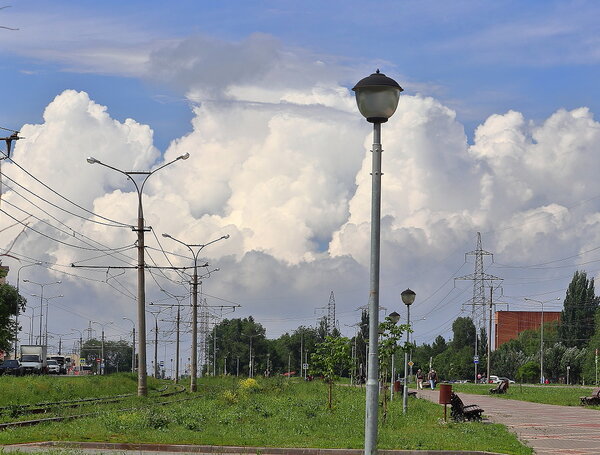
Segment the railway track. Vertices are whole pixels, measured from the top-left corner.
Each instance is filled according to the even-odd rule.
[[[58,413],[62,410],[85,406],[91,404],[112,404],[134,396],[137,394],[124,394],[110,397],[102,397],[34,404],[29,405],[11,406],[5,406],[0,408],[0,415],[10,413],[11,417],[27,414],[41,414]],[[43,418],[0,423],[0,430],[19,427],[30,426],[50,422],[56,422],[98,415],[104,411],[95,411],[93,412],[61,416],[45,417]],[[154,398],[158,400],[162,398],[171,397],[182,393],[186,390],[185,386],[179,385],[175,385],[176,390],[169,390],[168,386],[158,391],[158,394]],[[197,397],[189,397],[181,399],[162,401],[156,401],[152,404],[159,405],[164,405],[194,399]],[[119,409],[118,412],[126,412],[144,408],[145,406]]]

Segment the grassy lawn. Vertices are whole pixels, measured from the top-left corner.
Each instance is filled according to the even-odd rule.
[[[139,409],[121,413],[116,405],[96,417],[61,423],[52,423],[0,432],[0,444],[31,441],[56,440],[231,445],[285,447],[346,448],[362,448],[364,443],[364,389],[340,386],[335,388],[335,408],[331,411],[326,409],[326,386],[319,381],[307,382],[277,378],[255,382],[230,378],[206,378],[199,381],[199,390],[194,400],[176,403],[166,406],[156,406],[148,399],[138,400]],[[532,454],[531,450],[523,445],[501,425],[486,423],[444,423],[443,408],[426,400],[410,399],[408,416],[403,416],[401,399],[391,403],[386,422],[381,422],[379,447],[384,449],[479,450],[510,454]]]
[[[106,376],[95,376],[91,375],[78,377],[72,376],[30,375],[19,377],[4,375],[0,376],[0,406],[19,405],[77,399],[81,398],[111,396],[137,392],[137,377],[129,373],[121,373]],[[148,377],[148,386],[150,391],[155,390],[162,384],[153,378]]]
[[[458,392],[487,395],[500,398],[518,400],[546,404],[550,404],[566,406],[580,406],[580,396],[590,396],[594,387],[565,386],[557,385],[531,385],[511,384],[506,394],[498,395],[490,395],[488,390],[496,385],[476,384],[452,384],[454,392]],[[600,410],[600,406],[588,406],[588,408]]]

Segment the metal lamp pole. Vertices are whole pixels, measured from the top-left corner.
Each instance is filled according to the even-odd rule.
[[[42,336],[43,316],[43,299],[44,287],[50,285],[56,284],[60,284],[61,282],[60,280],[55,282],[45,283],[39,283],[29,280],[25,279],[22,281],[34,284],[40,286],[41,291],[40,292],[40,315],[39,338],[39,344],[43,344],[44,340]],[[47,345],[47,338],[46,343]]]
[[[134,185],[138,195],[138,217],[137,226],[131,229],[137,232],[137,246],[138,254],[137,277],[137,305],[138,327],[138,396],[147,396],[146,345],[145,296],[145,260],[144,235],[145,231],[150,229],[144,227],[143,209],[142,200],[143,189],[149,177],[158,171],[179,160],[185,160],[189,158],[189,152],[151,171],[124,171],[101,162],[93,157],[88,157],[87,162],[91,164],[99,164],[122,174],[126,176]],[[138,185],[133,176],[143,176],[142,183]]]
[[[409,336],[410,334],[410,305],[414,302],[416,295],[414,291],[407,289],[401,293],[401,297],[403,302],[407,308],[407,323],[408,327],[406,337],[407,349],[405,350],[404,369],[404,377],[403,400],[403,414],[407,413],[408,382],[408,347],[410,340]]]
[[[46,310],[44,326],[44,339],[46,346],[48,343],[48,325],[49,305],[49,301],[56,298],[61,298],[65,296],[61,294],[61,295],[54,296],[50,297],[43,297],[43,299],[46,303]],[[33,296],[38,296],[35,294],[30,294]]]
[[[541,312],[540,335],[540,384],[544,384],[543,361],[543,347],[544,313],[544,306],[543,308],[544,303],[548,303],[553,301],[560,300],[560,298],[553,299],[545,301],[541,301],[534,299],[526,298],[523,300],[533,302],[541,304]]]
[[[198,287],[199,283],[198,274],[198,257],[201,251],[207,246],[220,240],[228,239],[230,235],[225,235],[217,239],[211,241],[205,244],[188,244],[175,238],[167,233],[163,233],[162,236],[168,238],[185,246],[191,252],[194,263],[194,271],[191,284],[192,284],[192,337],[190,387],[190,392],[195,392],[197,389],[197,350],[198,336],[197,332],[198,308]],[[193,248],[197,248],[196,252]]]
[[[352,90],[354,90],[359,111],[374,127],[373,137],[371,223],[370,283],[369,304],[369,342],[368,375],[366,387],[365,436],[365,455],[373,455],[377,454],[378,412],[378,395],[379,391],[378,376],[378,334],[380,247],[381,189],[381,157],[382,153],[381,138],[381,124],[387,121],[395,112],[402,89],[397,82],[378,71],[358,82]]]
[[[17,355],[18,343],[18,336],[19,330],[18,321],[20,308],[17,305],[17,310],[15,316],[15,323],[14,346],[14,357],[16,360],[18,353]],[[17,286],[16,284],[17,295],[19,295],[20,273],[21,269],[32,266],[37,265],[42,265],[42,262],[34,262],[36,263],[27,264],[20,267],[17,271]]]
[[[134,373],[135,371],[136,364],[135,359],[135,331],[136,333],[135,326],[135,322],[127,317],[124,317],[121,319],[130,321],[132,324],[132,363],[131,372]]]

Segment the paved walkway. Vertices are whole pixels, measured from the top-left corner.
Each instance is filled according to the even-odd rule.
[[[540,404],[481,395],[463,394],[461,392],[460,396],[465,404],[476,404],[484,409],[484,416],[494,422],[503,424],[517,434],[520,439],[529,446],[534,448],[536,455],[600,455],[600,411],[578,407],[574,407]],[[428,399],[437,403],[439,396],[439,390],[423,390],[418,392],[418,397]]]

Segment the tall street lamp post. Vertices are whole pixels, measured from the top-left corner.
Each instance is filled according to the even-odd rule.
[[[17,305],[17,310],[15,316],[15,323],[14,346],[14,358],[16,359],[18,355],[18,338],[19,330],[18,321],[20,308]],[[42,262],[37,261],[33,263],[24,265],[19,267],[17,271],[17,286],[16,284],[17,295],[19,295],[20,273],[21,269],[36,265],[42,265]]]
[[[409,289],[407,289],[401,293],[401,297],[403,302],[407,308],[407,323],[408,327],[406,337],[407,349],[405,350],[404,369],[404,376],[403,399],[403,413],[406,414],[407,412],[408,383],[408,347],[410,340],[410,307],[414,301],[416,296],[415,292]]]
[[[373,455],[377,454],[378,396],[379,391],[378,382],[378,334],[380,243],[381,189],[381,157],[382,153],[381,138],[381,124],[386,122],[395,112],[402,89],[397,82],[381,73],[377,70],[374,74],[360,80],[352,90],[355,92],[356,100],[360,113],[374,126],[372,158],[372,182],[370,280],[369,309],[369,344],[368,375],[366,387],[365,440],[365,455]]]
[[[199,282],[198,275],[198,257],[201,251],[207,246],[220,240],[228,239],[230,235],[225,235],[217,239],[211,241],[205,244],[188,244],[175,238],[167,233],[163,233],[162,236],[168,238],[185,246],[191,252],[194,263],[194,271],[191,284],[192,284],[192,330],[191,363],[190,386],[190,392],[195,392],[197,389],[197,348],[198,336],[197,332],[198,306],[198,286]]]
[[[544,327],[544,303],[548,303],[553,301],[560,300],[560,298],[557,298],[545,301],[541,301],[534,299],[529,298],[525,298],[524,300],[533,302],[541,304],[541,312],[540,335],[540,384],[544,384],[543,361],[544,356],[543,353],[543,337],[544,331],[543,333]]]
[[[48,297],[43,297],[43,299],[46,303],[46,309],[44,325],[44,337],[45,343],[47,346],[48,342],[48,324],[49,308],[49,304],[50,300],[51,300],[64,297],[64,295],[60,294],[60,295]],[[35,293],[30,295],[37,297]]]
[[[39,283],[29,280],[25,279],[22,281],[34,284],[40,286],[41,291],[40,292],[40,314],[39,337],[39,344],[43,344],[44,340],[42,335],[43,317],[43,302],[44,298],[43,295],[45,286],[56,284],[61,284],[60,280],[55,282],[45,283]],[[47,338],[46,336],[45,344],[47,344]]]
[[[132,363],[131,372],[134,373],[135,371],[136,365],[135,358],[135,322],[127,317],[124,317],[121,319],[130,321],[132,324]]]
[[[162,165],[155,169],[150,171],[124,171],[104,163],[92,157],[87,158],[88,164],[99,164],[122,174],[126,176],[134,185],[138,195],[138,213],[137,228],[133,227],[131,229],[137,232],[137,247],[138,253],[137,276],[137,305],[138,327],[138,396],[146,396],[148,392],[147,388],[146,353],[145,288],[145,257],[144,235],[145,231],[150,229],[144,227],[143,208],[142,199],[143,189],[149,177],[158,171],[179,160],[185,160],[189,158],[189,152],[167,163]],[[141,183],[136,182],[133,176],[142,176]]]

